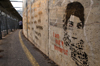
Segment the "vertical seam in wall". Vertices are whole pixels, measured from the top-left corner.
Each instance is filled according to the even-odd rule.
[[[50,42],[49,37],[50,39],[49,34],[50,29],[49,18],[49,0],[48,1],[48,58],[49,56],[49,46],[50,48],[49,44],[50,46]]]
[[[28,4],[26,5],[27,9],[26,7],[26,11],[27,15],[26,13],[27,19],[27,39],[28,37]]]
[[[89,45],[91,50],[92,50],[92,47],[87,37],[86,32],[86,25],[84,28],[84,35],[86,38],[86,40],[88,44]],[[89,12],[86,19],[85,24],[87,23],[91,10],[92,10],[93,0],[90,0],[91,3],[90,6]],[[92,57],[94,55],[92,52]]]

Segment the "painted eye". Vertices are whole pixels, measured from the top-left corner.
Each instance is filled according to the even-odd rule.
[[[77,28],[80,29],[82,29],[82,23],[81,22],[77,24]]]
[[[73,22],[71,21],[69,21],[69,27],[73,27]]]

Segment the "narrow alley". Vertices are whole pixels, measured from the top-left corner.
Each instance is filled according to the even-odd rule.
[[[0,52],[0,56],[1,55],[4,57],[0,58],[0,66],[58,66],[46,56],[41,52],[31,43],[26,39],[22,33],[22,30],[14,30],[16,31],[12,32],[6,36],[1,39],[3,40],[0,40],[0,50],[5,50],[2,52]]]
[[[100,0],[0,0],[0,66],[100,66],[100,19]]]

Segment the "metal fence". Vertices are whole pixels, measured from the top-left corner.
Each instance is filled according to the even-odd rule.
[[[19,20],[16,18],[10,15],[3,13],[5,12],[0,12],[0,38],[1,40],[3,36],[4,36],[10,32],[19,28],[18,24]]]

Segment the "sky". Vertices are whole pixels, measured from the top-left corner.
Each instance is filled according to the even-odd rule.
[[[19,13],[22,17],[22,2],[19,2],[24,0],[10,0],[13,6],[14,8],[15,6],[15,8]],[[18,2],[13,2],[16,1]]]

